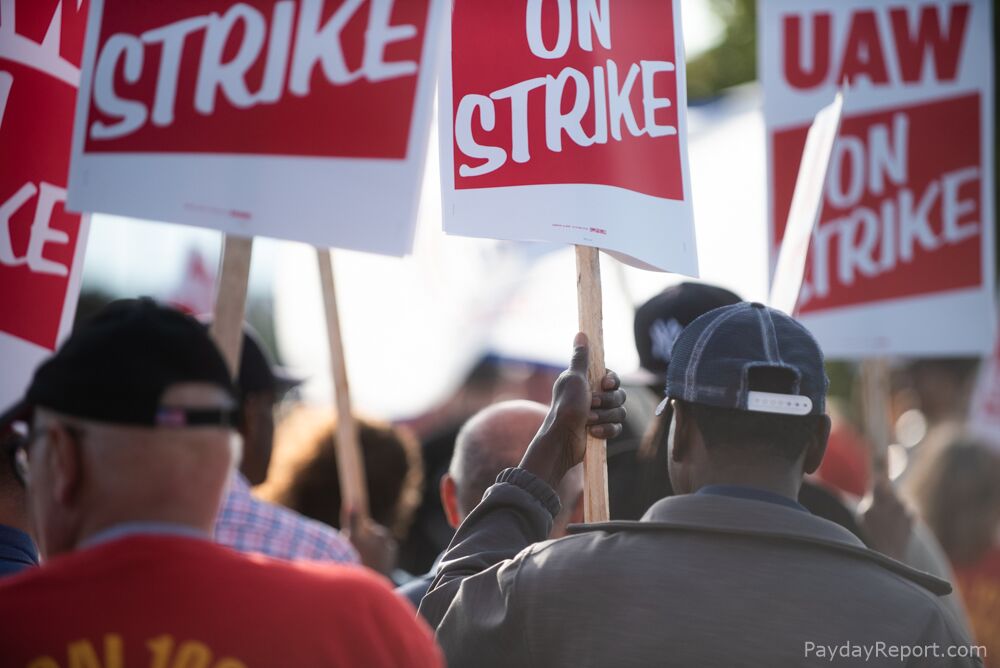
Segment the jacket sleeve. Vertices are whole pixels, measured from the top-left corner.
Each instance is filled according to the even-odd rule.
[[[532,544],[547,539],[554,517],[559,511],[559,498],[548,485],[523,469],[508,469],[500,474],[495,485],[488,490],[480,503],[462,523],[444,557],[436,577],[420,606],[420,612],[436,629],[437,637],[451,668],[467,666],[530,666],[531,662],[524,627],[524,602],[519,599],[517,589],[518,576]]]

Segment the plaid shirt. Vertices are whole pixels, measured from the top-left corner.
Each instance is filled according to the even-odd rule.
[[[272,557],[287,560],[311,560],[355,564],[360,563],[359,556],[349,541],[336,530],[322,523],[310,519],[283,507],[260,500],[253,496],[246,478],[238,472],[233,477],[216,522],[214,537],[217,542],[241,552],[262,554]]]

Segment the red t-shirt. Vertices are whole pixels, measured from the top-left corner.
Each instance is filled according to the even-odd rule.
[[[294,564],[240,554],[208,541],[175,536],[139,535],[120,539],[57,558],[37,569],[5,580],[0,585],[0,663],[5,668],[126,668],[199,668],[438,667],[444,664],[429,628],[415,617],[415,610],[392,591],[381,578],[359,567]]]

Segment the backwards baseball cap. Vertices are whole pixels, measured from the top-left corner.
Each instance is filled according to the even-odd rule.
[[[192,426],[232,426],[236,424],[235,391],[224,359],[205,328],[192,317],[144,299],[114,301],[71,335],[58,351],[37,369],[24,398],[0,416],[0,432],[16,421],[30,421],[34,408],[39,406],[73,417],[121,425],[181,427]],[[162,397],[167,388],[179,383],[205,383],[217,386],[234,398],[234,408],[211,409],[161,405]]]
[[[667,397],[657,410],[658,415],[670,399],[741,410],[794,415],[819,415],[825,413],[826,378],[822,351],[811,333],[797,321],[782,312],[757,303],[744,302],[715,309],[695,319],[682,333],[675,343],[667,376],[665,392]]]
[[[728,290],[707,284],[683,282],[664,290],[644,303],[636,312],[634,323],[634,335],[641,368],[653,375],[649,380],[660,386],[665,382],[675,343],[683,329],[702,314],[719,307],[740,302],[740,298]]]

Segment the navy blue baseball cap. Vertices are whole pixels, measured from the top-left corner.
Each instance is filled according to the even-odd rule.
[[[816,340],[804,326],[784,313],[759,303],[742,302],[712,310],[699,317],[684,329],[674,345],[668,370],[665,391],[667,397],[657,410],[658,415],[670,399],[725,408],[792,415],[822,415],[825,411],[825,399],[828,382],[824,368],[824,357]]]

